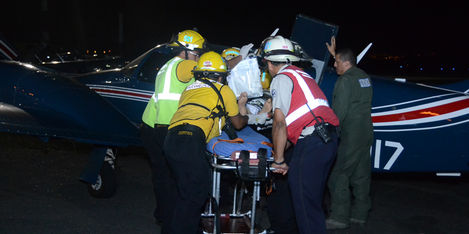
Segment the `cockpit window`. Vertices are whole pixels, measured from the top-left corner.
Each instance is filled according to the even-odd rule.
[[[164,64],[172,58],[172,54],[171,49],[165,45],[161,45],[147,51],[129,63],[123,69],[132,73],[137,72],[136,77],[141,81],[153,83],[158,72]]]
[[[165,63],[171,59],[171,56],[168,54],[164,54],[159,52],[155,52],[145,58],[138,72],[137,77],[140,80],[145,82],[149,82],[153,83],[158,72]]]

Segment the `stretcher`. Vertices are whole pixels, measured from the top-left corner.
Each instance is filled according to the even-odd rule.
[[[213,139],[207,144],[207,153],[210,157],[212,166],[212,193],[215,203],[209,203],[205,211],[202,215],[203,233],[263,233],[256,229],[255,221],[256,215],[256,205],[260,199],[260,193],[261,183],[268,179],[270,169],[269,165],[272,160],[272,145],[269,139],[258,133],[253,130],[249,126],[237,132],[238,138],[230,140],[227,134],[223,132],[220,136]],[[220,187],[221,173],[234,172],[237,176],[238,182],[234,188],[231,213],[227,214],[217,214],[220,202]],[[241,212],[243,189],[243,184],[252,184],[252,202],[250,210],[246,212]]]

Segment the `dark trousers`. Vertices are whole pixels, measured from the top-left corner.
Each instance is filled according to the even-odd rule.
[[[205,135],[201,129],[192,125],[181,125],[170,129],[166,138],[164,146],[165,155],[167,159],[176,182],[174,185],[177,189],[177,194],[175,198],[175,205],[168,228],[170,234],[190,234],[202,231],[199,226],[201,216],[205,203],[209,197],[211,180],[211,169],[205,153]]]
[[[153,128],[143,123],[141,130],[141,138],[144,146],[148,154],[151,168],[153,188],[157,206],[154,211],[154,216],[156,220],[162,224],[162,233],[165,233],[165,223],[168,223],[169,218],[174,208],[174,200],[177,192],[173,184],[175,184],[175,180],[171,175],[168,163],[164,156],[163,147],[164,141],[167,134],[167,126],[156,126]]]
[[[294,234],[298,233],[298,230],[296,222],[295,217],[290,190],[288,183],[288,177],[289,173],[285,175],[278,174],[272,173],[273,184],[272,193],[267,196],[267,210],[271,226],[270,228],[277,234]],[[284,157],[288,166],[290,163],[293,150],[291,148],[286,151]]]
[[[317,136],[313,134],[299,140],[293,149],[293,155],[289,165],[288,178],[294,208],[299,231],[304,234],[317,233],[326,233],[325,222],[325,217],[322,204],[327,177],[336,155],[337,147],[337,137],[336,133],[332,133],[332,141],[326,144]]]

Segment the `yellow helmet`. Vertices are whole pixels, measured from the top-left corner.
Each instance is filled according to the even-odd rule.
[[[205,53],[201,55],[198,61],[194,71],[198,71],[217,72],[227,72],[227,69],[226,64],[224,60],[221,56],[221,55],[213,51],[211,51]]]
[[[186,48],[190,50],[201,49],[203,49],[205,45],[205,39],[197,32],[193,30],[184,30],[179,33],[176,40],[175,40],[169,45],[171,46],[182,47]]]
[[[272,81],[272,77],[268,71],[264,71],[261,73],[261,77],[260,77],[263,90],[264,89],[269,89],[271,81]]]
[[[194,74],[195,78],[207,78],[216,79],[221,76],[226,78],[227,72],[227,67],[225,61],[221,56],[221,55],[213,51],[210,51],[205,53],[201,55],[194,70]]]
[[[235,47],[230,47],[232,48],[228,48],[224,50],[223,51],[221,55],[225,60],[229,60],[240,55],[240,49],[239,49]]]

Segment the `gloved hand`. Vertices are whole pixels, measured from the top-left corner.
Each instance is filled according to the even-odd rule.
[[[253,44],[251,43],[246,45],[245,45],[241,47],[240,52],[241,57],[242,55],[242,59],[245,59],[249,53],[251,48],[253,47]]]

